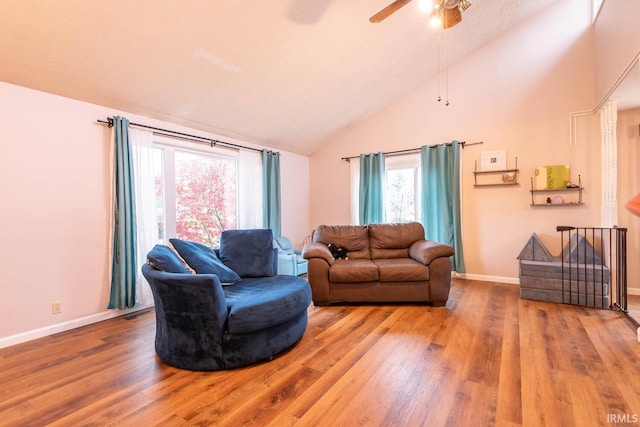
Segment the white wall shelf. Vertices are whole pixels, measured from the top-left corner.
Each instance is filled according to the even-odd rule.
[[[517,167],[517,156],[515,159],[515,168],[511,169],[487,170],[477,170],[478,162],[475,160],[474,171],[474,187],[485,187],[508,186],[519,185],[518,179],[519,175],[519,170]]]

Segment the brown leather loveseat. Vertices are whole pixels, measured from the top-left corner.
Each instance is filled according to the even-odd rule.
[[[339,225],[320,225],[313,232],[312,241],[305,246],[301,255],[308,260],[308,280],[311,286],[314,305],[325,305],[336,302],[429,302],[436,306],[444,306],[448,298],[451,280],[451,257],[455,250],[450,246],[426,240],[423,226],[419,222],[412,223],[371,224],[367,226]],[[331,243],[337,247],[344,247],[347,251],[348,259],[334,259],[328,246]]]

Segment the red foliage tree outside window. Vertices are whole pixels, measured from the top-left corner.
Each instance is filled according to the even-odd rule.
[[[227,158],[196,154],[189,152],[176,151],[175,156],[176,210],[176,238],[200,242],[218,248],[220,235],[223,230],[237,228],[237,164],[235,160]]]

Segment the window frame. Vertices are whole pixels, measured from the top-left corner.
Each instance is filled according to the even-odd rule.
[[[163,187],[163,198],[164,226],[163,235],[159,237],[160,242],[166,245],[170,238],[176,238],[177,203],[176,190],[176,171],[175,156],[176,152],[183,152],[201,156],[219,158],[227,160],[232,160],[235,164],[235,183],[236,193],[235,197],[236,221],[236,228],[240,227],[241,192],[240,179],[241,168],[239,150],[231,148],[211,147],[196,147],[194,143],[189,141],[183,141],[160,135],[154,135],[153,148],[161,150],[163,179],[162,183]]]
[[[421,222],[421,164],[420,153],[411,153],[409,154],[405,154],[389,156],[385,157],[385,193],[387,190],[389,177],[388,172],[392,170],[413,169],[414,181],[414,221]],[[385,194],[384,201],[384,216],[385,222],[390,221],[387,217],[387,205],[389,198]]]

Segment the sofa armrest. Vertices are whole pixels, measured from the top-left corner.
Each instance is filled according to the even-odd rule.
[[[324,259],[331,266],[335,260],[330,251],[327,245],[317,242],[313,242],[304,246],[302,253],[303,258],[309,260],[313,258],[319,258]]]
[[[412,244],[409,249],[409,254],[411,258],[425,265],[429,265],[434,259],[442,257],[449,257],[455,254],[454,248],[448,245],[428,240],[419,240]]]

